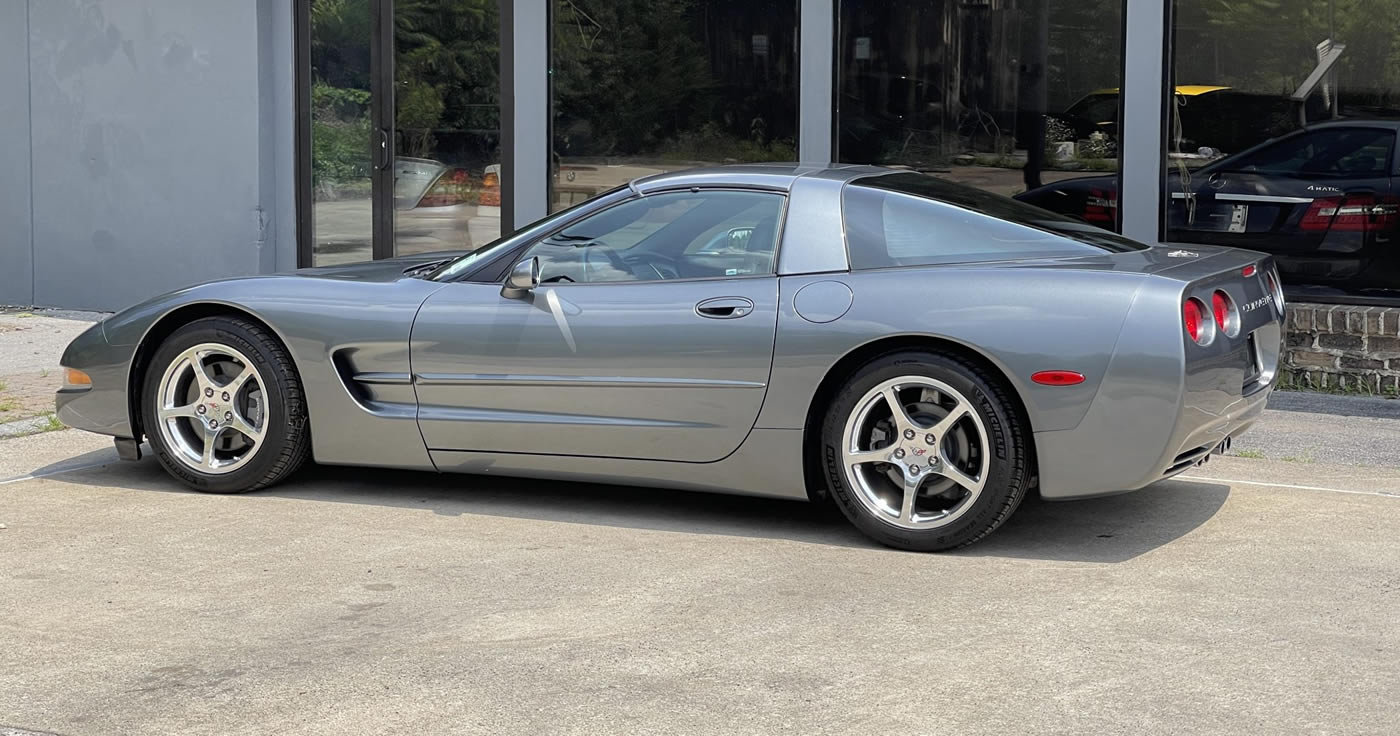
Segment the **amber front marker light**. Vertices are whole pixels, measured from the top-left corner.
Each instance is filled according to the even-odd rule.
[[[65,387],[78,388],[90,388],[92,383],[90,376],[84,372],[73,368],[65,368],[64,383]]]

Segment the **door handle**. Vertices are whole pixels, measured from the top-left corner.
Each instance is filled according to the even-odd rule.
[[[752,301],[746,298],[738,297],[722,297],[705,300],[696,305],[695,310],[699,316],[714,319],[734,319],[746,316],[753,311],[754,305]]]
[[[388,168],[390,164],[389,137],[388,131],[384,129],[380,129],[376,131],[373,145],[375,149],[374,154],[374,161],[373,168],[376,170],[384,170]]]

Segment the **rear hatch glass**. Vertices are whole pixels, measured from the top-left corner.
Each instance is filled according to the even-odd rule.
[[[850,183],[843,194],[843,209],[852,266],[857,269],[1014,259],[1080,257],[1147,250],[1148,246],[1077,220],[1021,202],[912,171],[858,178]]]

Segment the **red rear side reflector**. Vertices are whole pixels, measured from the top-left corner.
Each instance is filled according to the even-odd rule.
[[[1255,275],[1257,271],[1256,265],[1247,265],[1242,271],[1242,277],[1246,278],[1251,277]]]
[[[1032,374],[1031,380],[1037,384],[1053,386],[1060,386],[1075,385],[1084,382],[1085,378],[1082,374],[1076,372],[1064,370],[1048,370]]]

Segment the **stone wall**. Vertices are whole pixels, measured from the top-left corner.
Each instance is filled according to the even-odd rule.
[[[1400,308],[1300,303],[1288,303],[1285,348],[1281,364],[1282,384],[1306,388],[1389,395],[1400,394]]]

